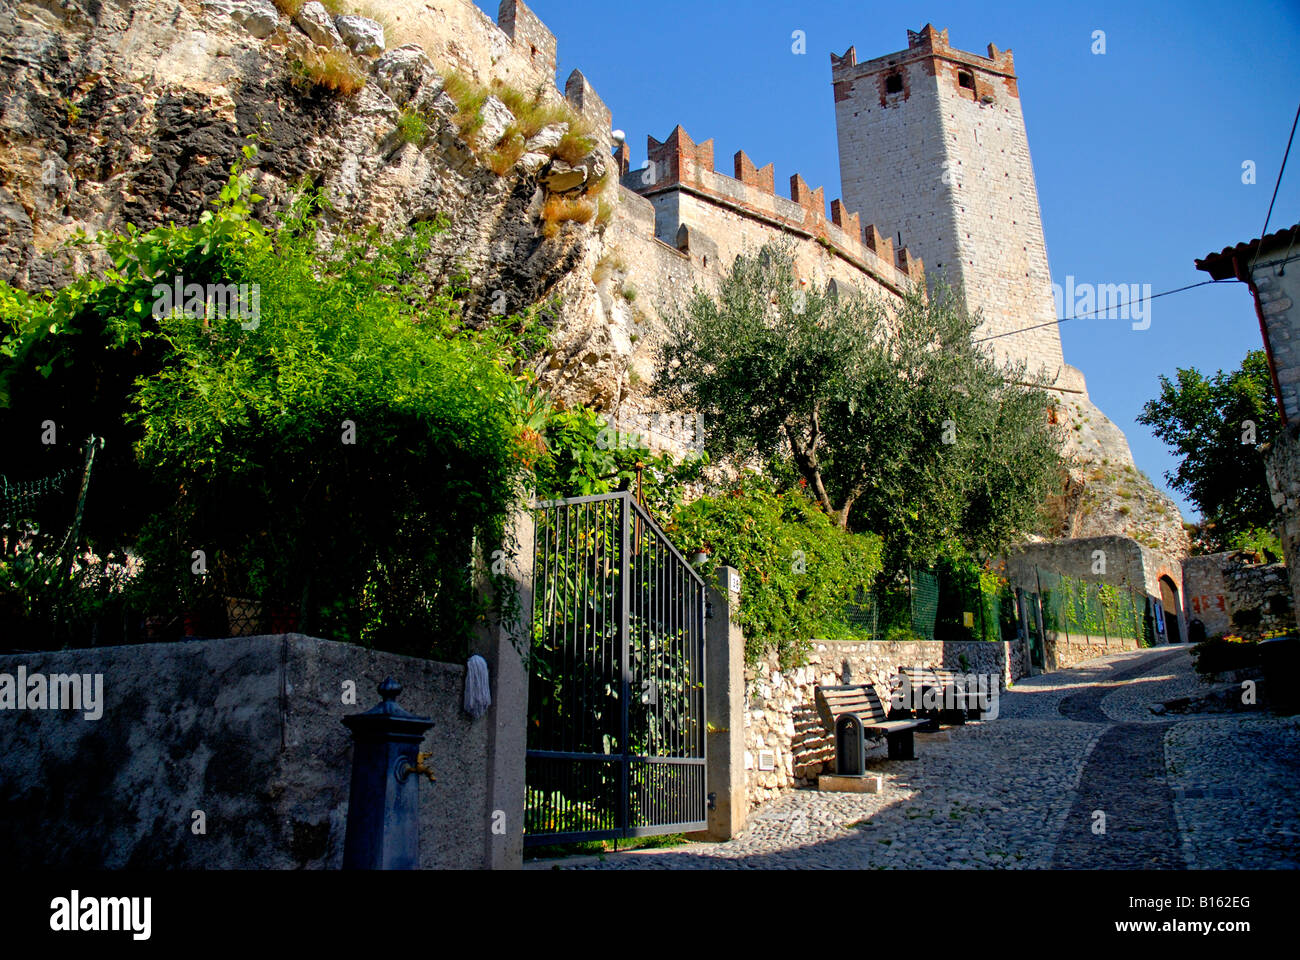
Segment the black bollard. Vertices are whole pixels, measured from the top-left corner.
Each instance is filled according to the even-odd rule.
[[[403,688],[390,676],[378,688],[382,701],[365,713],[346,716],[342,721],[352,733],[354,748],[343,865],[344,870],[403,870],[419,868],[419,802],[417,774],[433,775],[422,765],[418,747],[433,723],[431,719],[410,714],[394,702]]]

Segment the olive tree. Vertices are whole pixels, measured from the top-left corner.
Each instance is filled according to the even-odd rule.
[[[791,247],[771,244],[756,253],[738,256],[714,293],[697,286],[688,300],[666,315],[667,333],[659,359],[657,387],[671,404],[703,413],[710,454],[737,462],[762,460],[775,471],[795,472],[818,503],[841,527],[872,530],[884,537],[888,558],[895,563],[925,563],[950,550],[991,552],[1043,527],[1042,507],[1059,484],[1063,465],[1047,392],[1020,367],[1001,367],[973,340],[979,321],[949,289],[939,283],[929,296],[917,288],[892,301],[819,287],[798,277]]]

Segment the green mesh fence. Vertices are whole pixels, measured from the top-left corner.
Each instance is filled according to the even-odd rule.
[[[844,620],[869,639],[887,639],[914,635],[927,639],[950,641],[998,641],[1016,638],[1018,625],[1014,593],[1006,584],[984,585],[977,569],[941,563],[937,570],[913,568],[904,576],[882,578],[870,595],[858,597],[845,605]]]
[[[25,481],[14,481],[0,474],[0,523],[14,524],[21,520],[30,518],[35,510],[43,501],[52,496],[67,493],[69,488],[75,486],[78,471],[74,468],[66,468],[53,475]]]
[[[871,639],[876,639],[880,632],[879,607],[875,593],[860,593],[852,602],[847,605],[844,616],[847,623]]]
[[[1148,635],[1145,595],[1127,588],[1061,575],[1051,571],[1038,569],[1038,579],[1043,608],[1044,628],[1065,634],[1128,638],[1146,643]]]
[[[939,604],[939,581],[937,576],[926,571],[914,570],[911,573],[911,622],[913,631],[918,635],[927,639],[934,639],[935,627]]]

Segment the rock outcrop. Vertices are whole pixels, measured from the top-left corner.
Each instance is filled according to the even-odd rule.
[[[572,190],[571,166],[550,156],[564,132],[549,127],[532,140],[529,154],[500,176],[479,156],[515,119],[495,96],[483,103],[483,125],[467,140],[452,121],[457,105],[444,91],[445,68],[413,45],[382,52],[382,27],[358,16],[330,17],[318,2],[304,4],[292,21],[263,0],[180,0],[176,3],[71,2],[25,3],[0,9],[4,69],[0,85],[0,279],[31,290],[59,284],[98,264],[94,247],[61,248],[76,231],[192,222],[212,204],[247,139],[257,139],[257,191],[268,199],[258,213],[269,220],[300,182],[323,187],[333,203],[322,222],[327,230],[376,224],[391,232],[440,216],[448,223],[427,270],[435,283],[459,275],[467,281],[469,318],[554,303],[555,349],[541,362],[542,374],[562,401],[611,409],[621,398],[632,343],[609,328],[633,325],[627,311],[601,297],[591,277],[604,250],[605,223],[566,221],[552,238],[543,237],[541,217],[553,177]],[[321,49],[352,59],[365,84],[349,96],[330,89],[305,67]],[[424,111],[433,123],[421,143],[406,142],[397,129],[405,109]],[[581,168],[582,185],[599,172]]]

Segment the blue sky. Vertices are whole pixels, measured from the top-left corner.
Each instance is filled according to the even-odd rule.
[[[635,167],[644,159],[647,133],[663,140],[678,122],[697,140],[715,138],[717,164],[729,174],[731,154],[743,148],[758,165],[774,162],[779,193],[797,171],[831,199],[840,193],[829,56],[855,45],[862,60],[906,48],[906,31],[930,23],[948,30],[952,46],[983,54],[989,42],[1014,52],[1054,281],[1142,284],[1158,292],[1208,279],[1191,261],[1228,245],[1259,235],[1300,96],[1300,2],[1073,3],[867,2],[689,2],[669,0],[623,5],[574,0],[532,0],[531,7],[559,37],[559,82],[580,68],[613,111],[614,125],[626,131]],[[1233,368],[1262,341],[1249,292],[1238,283],[1162,297],[1150,305],[1151,328],[1135,332],[1127,319],[1074,320],[1060,326],[1066,360],[1084,371],[1093,401],[1127,433],[1137,463],[1163,489],[1174,460],[1135,418],[1158,389],[1158,374],[1193,365],[1208,371]],[[1293,148],[1269,230],[1300,221],[1300,144]],[[791,53],[794,30],[806,31],[807,55]],[[1106,54],[1091,53],[1093,31],[1105,31]],[[1254,160],[1256,184],[1242,184],[1242,163]],[[495,3],[479,2],[494,17]]]

